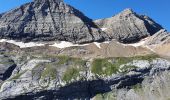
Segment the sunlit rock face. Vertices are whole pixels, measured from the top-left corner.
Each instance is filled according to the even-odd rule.
[[[150,36],[154,34],[162,28],[160,25],[155,22],[150,18],[144,15],[140,15],[136,13],[131,9],[125,9],[125,10],[114,16],[110,18],[100,19],[95,21],[96,24],[101,28],[108,34],[112,37],[112,38],[124,43],[134,42],[138,41],[143,38]]]
[[[35,0],[34,2],[28,3],[8,12],[5,13],[1,15],[0,22],[0,37],[3,38],[16,39],[26,41],[47,41],[58,40],[69,41],[75,43],[81,43],[95,41],[103,41],[106,39],[108,39],[106,34],[105,34],[98,29],[96,25],[92,22],[92,20],[87,17],[82,13],[78,10],[66,4],[61,0]]]
[[[130,9],[126,9],[120,13],[110,18],[103,19],[93,22],[90,18],[86,17],[83,13],[69,5],[65,4],[62,0],[34,0],[34,2],[28,3],[10,11],[0,15],[0,37],[3,38],[21,40],[26,42],[31,41],[55,41],[53,40],[68,41],[74,43],[84,43],[98,41],[103,41],[113,39],[115,39],[121,42],[126,43],[138,41],[141,39],[154,34],[162,28],[162,27],[147,16],[139,15]]]

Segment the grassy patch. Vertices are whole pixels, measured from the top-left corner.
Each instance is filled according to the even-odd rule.
[[[45,65],[44,63],[45,67],[42,73],[41,72],[41,76],[42,78],[49,77],[53,80],[56,79],[57,70],[56,70],[55,66],[50,63],[46,63]]]
[[[72,59],[71,57],[67,56],[58,56],[59,62],[58,63],[59,65],[64,64]]]
[[[133,86],[132,85],[132,90],[133,88],[135,92],[137,92],[141,91],[142,87],[142,85],[141,84],[137,84]]]
[[[10,65],[15,63],[13,62],[0,62],[0,64],[5,65]]]
[[[126,65],[121,68],[119,69],[124,73],[126,73],[133,69],[139,68],[138,67],[131,65]]]
[[[155,54],[151,55],[141,56],[131,57],[131,59],[138,60],[148,60],[149,62],[157,58],[159,58],[159,56],[157,55],[153,55]]]
[[[100,75],[110,75],[114,73],[118,72],[118,66],[116,64],[112,64],[112,63],[107,60],[109,59],[95,59],[92,63],[92,70],[91,68],[92,73]]]
[[[80,74],[79,75],[80,69],[76,68],[71,67],[73,68],[68,68],[64,74],[62,80],[66,82],[68,82],[73,79],[75,80]]]
[[[63,80],[68,82],[69,81],[72,79],[78,78],[76,77],[79,76],[79,72],[82,70],[86,70],[84,69],[85,67],[86,61],[81,59],[82,58],[75,58],[67,56],[57,56],[53,55],[55,56],[51,56],[49,57],[57,60],[55,61],[54,59],[54,62],[39,64],[35,67],[45,66],[43,67],[45,67],[41,74],[41,78],[49,77],[53,80],[56,79],[57,75],[57,69],[61,69],[59,68],[66,65],[65,64],[67,64],[66,66],[68,67],[68,70],[67,68],[65,73],[64,71],[64,75],[62,77]]]
[[[85,65],[86,61],[82,60],[81,58],[77,58],[66,56],[58,56],[59,62],[58,63],[59,65],[64,64],[70,62],[74,63],[76,65]]]
[[[77,65],[84,65],[86,61],[85,61],[80,58],[76,58],[63,55],[43,55],[42,57],[47,59],[52,58],[58,60],[59,60],[59,62],[55,64],[60,65],[61,65],[65,64],[69,62],[72,62]]]
[[[94,98],[94,100],[116,100],[116,97],[114,93],[113,92],[109,92],[107,93],[101,94],[97,94]]]
[[[19,79],[21,75],[23,75],[26,71],[26,70],[20,73],[17,73],[15,76],[10,79],[11,80],[15,80]]]
[[[158,56],[156,55],[145,55],[147,56],[143,56],[127,57],[120,57],[112,58],[98,59],[94,59],[92,63],[92,67],[91,69],[92,73],[100,75],[103,75],[108,76],[113,74],[119,72],[120,66],[121,65],[126,64],[134,60],[148,60],[149,62],[153,60],[154,59],[158,58]],[[135,66],[126,66],[121,69],[122,70],[125,72],[129,71],[131,69],[138,68]],[[112,62],[108,61],[110,60],[114,62]]]

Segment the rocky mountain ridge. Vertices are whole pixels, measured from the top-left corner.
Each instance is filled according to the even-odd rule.
[[[0,18],[0,37],[3,38],[20,40],[25,42],[32,41],[68,41],[74,43],[84,43],[98,41],[105,41],[109,40],[114,39],[118,40],[119,42],[128,43],[134,42],[146,37],[154,34],[159,31],[162,27],[147,16],[139,15],[130,9],[126,9],[117,15],[116,15],[111,18],[98,20],[93,22],[93,21],[78,10],[66,4],[61,0],[34,0],[34,2],[28,3],[10,11],[2,14]]]
[[[125,10],[118,14],[110,18],[102,19],[94,21],[96,22],[99,27],[105,29],[102,31],[105,31],[111,37],[114,39],[118,40],[119,42],[128,43],[133,42],[131,43],[141,40],[143,38],[150,36],[151,36],[157,32],[161,29],[163,29],[162,26],[161,26],[155,22],[150,18],[144,15],[139,15],[136,13],[131,9],[125,9]]]

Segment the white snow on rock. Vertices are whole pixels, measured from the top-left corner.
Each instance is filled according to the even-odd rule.
[[[19,46],[21,48],[25,48],[39,46],[44,46],[46,44],[34,42],[25,43],[23,42],[18,42],[14,40],[0,39],[0,42],[5,42],[13,44]]]
[[[107,28],[101,28],[102,32],[103,31],[107,30]]]
[[[140,41],[140,42],[129,44],[126,45],[131,46],[137,47],[142,46],[145,44],[145,41]]]
[[[62,41],[59,43],[55,43],[52,45],[48,45],[51,46],[59,48],[64,48],[78,46],[86,46],[91,44],[92,43],[80,44],[74,44],[70,42]],[[101,45],[103,43],[110,43],[108,41],[106,42],[102,42],[102,43],[96,42],[92,42],[99,48],[101,48],[100,44]]]
[[[94,42],[95,45],[99,48],[101,48],[100,44],[102,43]]]
[[[22,42],[19,42],[14,40],[0,39],[0,43],[5,42],[13,44],[19,46],[21,48],[25,48],[39,46],[44,46],[49,43],[45,43],[31,42],[26,43]],[[60,49],[64,48],[76,46],[86,46],[91,44],[92,43],[80,44],[74,44],[70,42],[64,41],[60,41],[62,42],[54,42],[54,44],[48,46],[58,47],[56,48],[62,48]],[[100,42],[92,42],[99,48],[101,48],[100,44],[101,45],[103,43],[109,43],[109,41],[105,41],[107,42],[98,43]]]
[[[149,38],[144,38],[146,39],[142,39],[141,41],[134,43],[129,44],[125,44],[118,42],[116,43],[123,45],[124,46],[128,46],[137,47],[135,48],[139,47],[143,47],[148,49],[153,52],[155,52],[154,48],[153,50],[154,46],[150,46],[145,43],[147,43],[147,39]]]
[[[76,46],[85,46],[90,44],[74,44],[70,42],[62,41],[59,43],[55,43],[52,45],[48,45],[51,46],[59,48],[64,48]]]
[[[110,41],[107,41],[103,42],[99,42],[101,43],[97,42],[92,42],[99,48],[101,48],[101,44],[106,43],[106,44],[110,43]]]

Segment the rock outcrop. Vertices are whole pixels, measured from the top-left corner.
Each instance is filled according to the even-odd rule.
[[[16,65],[13,60],[6,56],[0,55],[0,85],[1,83],[1,82],[7,79],[11,76],[13,71],[16,67]]]
[[[110,37],[119,41],[122,42],[126,43],[139,41],[141,39],[145,37],[150,36],[154,34],[159,31],[159,30],[163,28],[158,24],[148,17],[143,15],[139,15],[135,13],[132,9],[125,9],[125,10],[118,14],[110,18],[103,19],[97,20],[95,22],[100,28],[108,34],[109,34]]]
[[[146,44],[149,45],[161,45],[170,43],[170,33],[169,33],[164,29],[163,29],[159,31],[152,36],[147,39]]]
[[[3,86],[2,87],[3,93],[2,91],[0,97],[5,99],[12,100],[38,100],[42,100],[69,99],[89,99],[94,97],[98,94],[100,94],[116,90],[118,89],[118,91],[122,89],[129,89],[133,88],[134,85],[144,82],[148,84],[149,80],[147,82],[143,81],[150,78],[150,77],[154,77],[165,71],[169,72],[170,68],[170,62],[164,59],[156,58],[157,59],[149,60],[137,60],[130,62],[126,64],[120,65],[122,69],[124,65],[125,66],[135,66],[138,68],[132,68],[127,72],[120,73],[118,74],[114,74],[108,77],[104,77],[102,78],[98,76],[98,78],[94,79],[92,79],[92,75],[90,80],[75,80],[68,84],[61,87],[57,87],[59,86],[57,83],[52,85],[50,81],[54,82],[56,79],[56,83],[58,81],[61,72],[57,74],[59,75],[58,78],[54,79],[54,81],[50,80],[48,84],[50,84],[43,87],[44,86],[39,84],[38,86],[38,80],[31,79],[31,75],[37,73],[42,73],[40,72],[46,69],[43,69],[43,68],[39,71],[33,72],[37,67],[31,65],[31,67],[30,67],[26,67],[30,69],[26,71],[17,79],[6,82],[5,82]],[[35,63],[36,65],[35,60],[31,60],[32,61],[27,62],[31,64],[34,61],[34,65]],[[25,65],[21,67],[22,71],[26,69]],[[141,65],[142,62],[145,65]],[[81,70],[80,73],[84,73]],[[50,88],[50,87],[55,87],[51,89]],[[25,64],[27,65],[29,66],[29,64]],[[86,78],[88,77],[90,76],[86,76]],[[37,83],[37,85],[34,84]],[[168,84],[165,85],[168,86]],[[39,65],[42,66],[44,65]],[[64,68],[59,68],[62,69]],[[87,73],[89,72],[84,72]],[[30,77],[27,76],[29,75]]]

